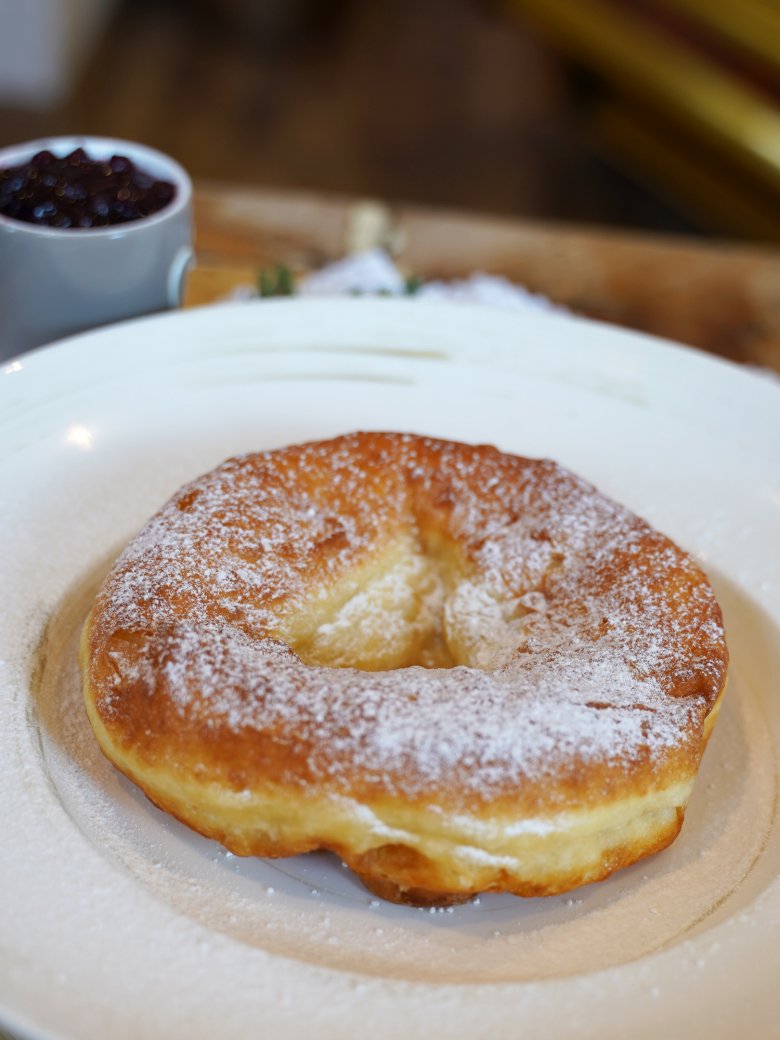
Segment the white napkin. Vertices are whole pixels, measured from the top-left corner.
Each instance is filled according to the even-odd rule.
[[[408,293],[407,281],[393,262],[383,250],[375,248],[348,256],[304,277],[298,284],[297,291],[300,296],[384,295],[400,296]],[[433,281],[423,283],[411,296],[415,299],[473,302],[510,310],[529,310],[564,313],[566,309],[553,304],[547,297],[532,293],[502,277],[477,273],[465,279],[452,281]]]

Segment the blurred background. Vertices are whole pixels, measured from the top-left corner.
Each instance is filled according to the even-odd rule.
[[[197,179],[342,193],[541,219],[780,242],[780,6],[776,0],[328,0],[0,0],[0,146],[47,134],[88,133],[131,138],[159,147],[179,159]]]

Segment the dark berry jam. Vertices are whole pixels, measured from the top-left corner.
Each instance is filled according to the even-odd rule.
[[[47,150],[39,152],[24,164],[0,170],[0,214],[23,222],[55,228],[87,229],[131,222],[154,214],[169,204],[175,196],[176,188],[172,183],[157,179],[138,167],[127,157],[116,155],[107,160],[92,160],[81,147],[60,158]]]

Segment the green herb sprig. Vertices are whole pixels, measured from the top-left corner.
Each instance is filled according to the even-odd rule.
[[[257,282],[259,295],[264,298],[273,297],[292,296],[295,292],[295,283],[292,271],[285,264],[277,263],[273,268],[261,270],[258,275]]]

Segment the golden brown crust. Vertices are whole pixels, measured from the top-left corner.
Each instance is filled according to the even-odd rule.
[[[377,893],[406,902],[453,902],[487,888],[528,895],[560,891],[599,878],[669,843],[676,836],[726,676],[727,654],[720,612],[707,580],[691,558],[639,519],[550,461],[527,460],[480,447],[395,434],[356,434],[329,441],[234,459],[180,491],[134,541],[108,577],[85,627],[82,654],[88,714],[105,753],[162,807],[240,854],[279,856],[320,847],[335,850]]]

